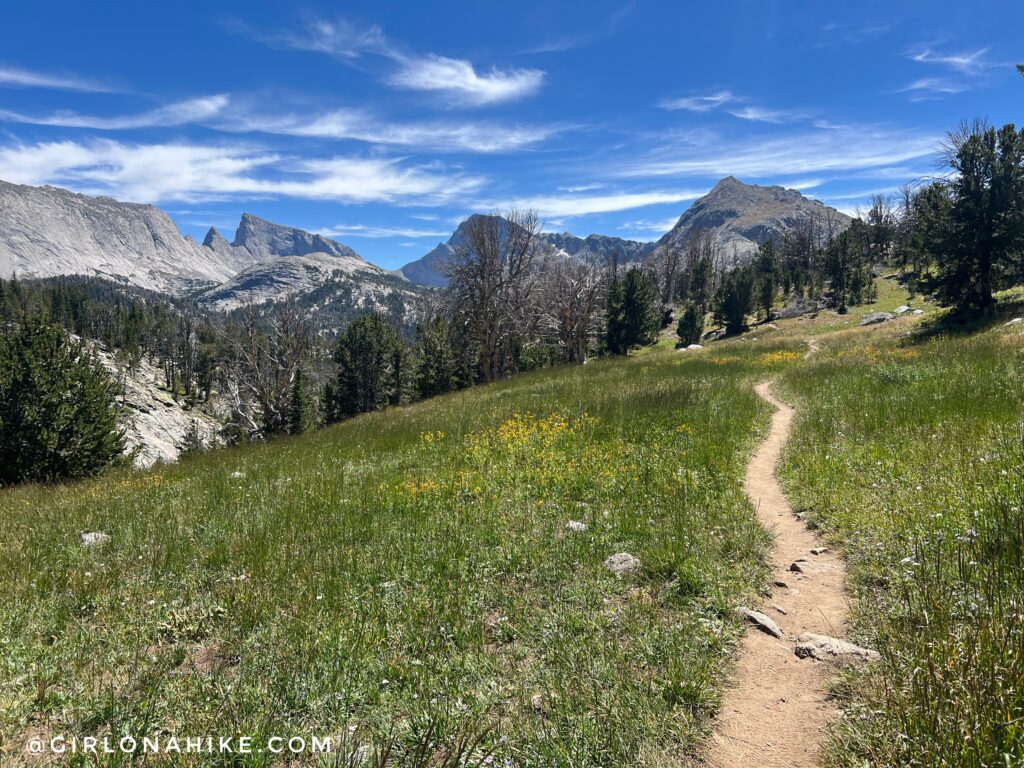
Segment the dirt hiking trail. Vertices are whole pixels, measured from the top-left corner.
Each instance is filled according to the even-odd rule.
[[[827,661],[832,645],[810,654],[804,634],[843,638],[848,605],[844,592],[845,568],[842,559],[825,549],[823,543],[795,516],[776,478],[776,466],[790,430],[794,408],[775,399],[768,381],[758,385],[755,392],[775,407],[769,434],[748,464],[744,488],[765,528],[775,536],[771,562],[775,587],[759,611],[775,623],[783,636],[778,639],[751,622],[738,651],[737,665],[713,732],[707,763],[715,768],[800,768],[817,765],[825,729],[835,709],[826,696],[826,681],[833,670]],[[840,653],[837,660],[850,658]]]

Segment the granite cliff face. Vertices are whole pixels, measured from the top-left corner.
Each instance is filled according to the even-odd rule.
[[[715,236],[726,267],[747,262],[763,242],[780,239],[793,228],[810,219],[815,219],[824,224],[832,224],[836,234],[847,228],[851,221],[850,217],[815,200],[806,197],[798,191],[777,186],[763,186],[746,184],[731,176],[720,180],[709,193],[695,201],[682,215],[674,227],[657,241],[655,248],[684,248],[689,237],[700,230],[711,231]]]
[[[45,277],[74,274],[98,276],[122,283],[168,293],[176,293],[228,279],[243,266],[235,254],[218,253],[182,236],[169,217],[155,206],[120,202],[108,197],[90,197],[54,187],[33,187],[0,182],[0,274]]]

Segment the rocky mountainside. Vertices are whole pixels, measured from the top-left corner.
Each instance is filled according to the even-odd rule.
[[[90,197],[54,187],[23,186],[0,181],[0,274],[45,277],[74,274],[98,276],[156,291],[178,293],[199,286],[222,282],[252,261],[242,252],[216,252],[182,236],[175,225],[165,213],[154,206],[120,202],[108,197]]]
[[[567,233],[543,233],[540,238],[542,245],[546,246],[553,252],[580,259],[591,258],[602,260],[610,259],[613,254],[618,254],[622,263],[641,260],[653,249],[653,244],[600,235],[592,235],[582,238]],[[460,250],[466,247],[466,230],[470,221],[484,214],[475,214],[459,225],[446,243],[440,243],[426,255],[401,267],[400,272],[413,283],[430,286],[444,286],[446,281],[442,273],[442,265]]]
[[[760,244],[771,239],[780,239],[795,226],[810,219],[831,223],[836,233],[848,227],[851,221],[850,217],[818,201],[806,197],[797,191],[777,186],[763,186],[746,184],[731,176],[720,180],[709,193],[695,201],[682,215],[674,227],[657,241],[655,248],[669,247],[682,249],[692,234],[700,230],[706,230],[714,232],[727,266],[741,264],[749,260]]]

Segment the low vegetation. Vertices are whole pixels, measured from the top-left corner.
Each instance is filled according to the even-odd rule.
[[[882,661],[863,673],[850,673],[837,688],[845,714],[833,734],[830,755],[832,765],[971,766],[1017,765],[1024,761],[1024,488],[1024,344],[1019,325],[1004,325],[1021,310],[1021,294],[1008,294],[988,321],[965,328],[940,317],[909,337],[904,324],[869,332],[835,332],[808,365],[784,377],[785,389],[800,405],[783,472],[794,504],[842,548],[850,560],[854,631],[861,640],[882,652]]]
[[[730,609],[762,583],[767,536],[757,524],[739,483],[745,459],[769,413],[749,384],[794,363],[796,344],[756,345],[700,356],[667,351],[546,372],[357,418],[310,435],[194,456],[179,465],[64,487],[25,486],[4,491],[0,597],[0,729],[8,756],[32,733],[151,735],[161,733],[322,734],[388,753],[392,765],[464,765],[459,746],[514,765],[660,765],[693,753],[715,707],[728,651],[739,631]],[[617,577],[601,564],[620,551],[640,558],[639,573]],[[103,532],[105,540],[83,543],[82,532]],[[251,758],[247,765],[270,764],[269,756]]]

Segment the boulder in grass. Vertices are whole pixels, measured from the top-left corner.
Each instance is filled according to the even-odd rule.
[[[702,345],[694,343],[687,346],[685,350],[692,351],[697,351],[705,349]]]
[[[567,523],[566,527],[569,531],[577,533],[581,533],[587,531],[588,527],[586,523],[579,521],[571,520]]]
[[[874,312],[866,315],[864,317],[859,324],[861,326],[867,326],[882,323],[894,319],[895,315],[887,312]]]
[[[609,556],[603,563],[604,567],[618,576],[630,575],[638,572],[641,564],[638,558],[627,552],[621,552]]]
[[[1024,318],[1017,317],[1012,319],[1004,324],[1007,326],[1012,326],[1020,324],[1024,322]]]
[[[94,532],[82,532],[80,535],[81,544],[85,547],[94,547],[101,546],[110,540],[110,536],[103,532],[96,531]]]
[[[894,314],[899,315],[905,314],[907,312],[911,311],[911,307],[907,305],[902,305],[894,309]]]

